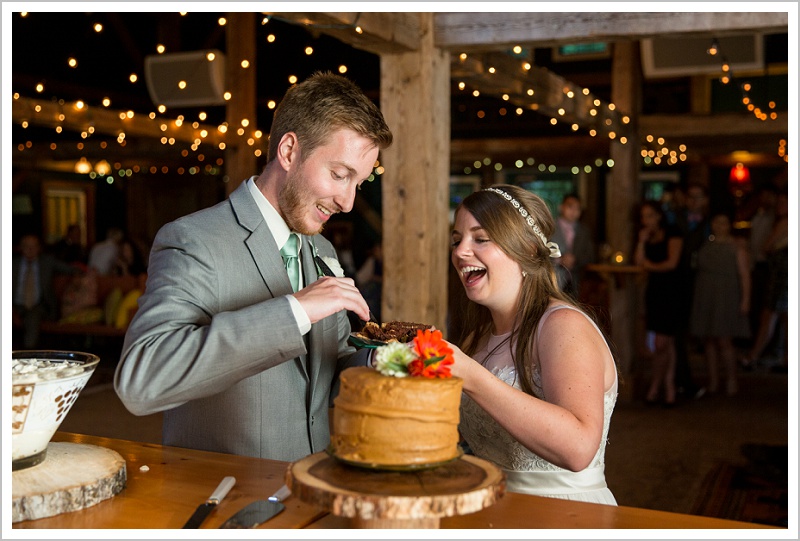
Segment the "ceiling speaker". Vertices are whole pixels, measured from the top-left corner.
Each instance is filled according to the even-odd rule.
[[[225,103],[223,96],[225,77],[225,55],[218,50],[197,51],[150,55],[145,58],[144,68],[147,88],[154,105],[164,105],[168,107],[221,105]]]
[[[676,77],[703,74],[721,74],[723,60],[727,61],[733,73],[755,70],[762,70],[764,65],[763,50],[763,37],[759,34],[721,36],[714,40],[710,37],[696,37],[692,36],[651,38],[641,40],[641,53],[643,72],[646,78]],[[717,45],[717,54],[712,56],[708,51],[714,41]]]

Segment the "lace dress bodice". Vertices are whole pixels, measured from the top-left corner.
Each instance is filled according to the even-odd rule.
[[[548,489],[553,486],[552,480],[556,479],[556,486],[562,481],[567,485],[576,485],[568,479],[579,474],[556,466],[527,449],[502,427],[482,408],[465,393],[462,396],[459,430],[474,454],[496,464],[508,474],[513,472],[515,477],[519,472],[550,472],[546,485]],[[491,373],[512,387],[521,390],[521,385],[512,358],[513,345],[508,343],[509,334],[498,336],[490,336],[488,343],[473,357],[482,362]],[[601,443],[591,463],[586,470],[603,473],[605,449],[612,414],[617,398],[618,386],[616,377],[613,384],[604,394],[604,419]],[[555,497],[615,504],[613,497],[608,489],[588,491],[595,494],[571,493],[569,489],[555,487],[553,493],[541,493],[521,486],[516,490],[514,479],[510,477],[507,488],[511,491],[526,492]],[[532,377],[534,385],[533,395],[542,400],[546,400],[541,383],[541,373],[538,363],[533,368]],[[542,319],[539,328],[545,324],[546,316],[559,308],[576,309],[568,305],[555,305],[548,309]]]

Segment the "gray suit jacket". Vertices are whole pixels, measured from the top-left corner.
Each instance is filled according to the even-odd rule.
[[[146,288],[125,338],[122,354],[115,376],[115,389],[128,409],[139,416],[164,411],[163,444],[288,461],[326,449],[330,439],[328,411],[340,370],[366,361],[366,350],[358,354],[347,344],[350,328],[346,312],[341,312],[316,323],[304,338],[297,328],[287,296],[293,292],[278,247],[244,181],[225,201],[165,225],[156,235],[150,256]],[[318,279],[309,237],[303,237],[302,261],[306,285]],[[320,256],[335,257],[333,246],[319,234],[312,239]]]
[[[577,295],[579,291],[579,284],[582,278],[586,265],[594,262],[595,256],[594,242],[590,230],[580,221],[575,224],[575,234],[571,252],[575,257],[575,265],[571,271],[559,264],[553,265],[558,276],[559,286],[567,291]],[[551,239],[559,245],[562,254],[567,254],[565,235],[556,217],[556,227]]]

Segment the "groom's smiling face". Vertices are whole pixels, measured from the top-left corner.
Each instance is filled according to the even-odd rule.
[[[321,232],[327,222],[335,213],[352,211],[357,189],[369,176],[378,157],[379,149],[371,140],[358,134],[352,130],[344,128],[334,131],[328,143],[316,147],[304,160],[301,147],[289,164],[286,181],[279,195],[279,209],[290,229],[306,235],[312,235]]]

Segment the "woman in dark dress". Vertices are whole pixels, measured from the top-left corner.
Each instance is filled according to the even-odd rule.
[[[730,397],[738,392],[736,352],[733,341],[737,338],[750,338],[748,315],[750,308],[750,288],[751,284],[749,256],[745,242],[733,235],[731,218],[726,212],[719,212],[712,216],[709,240],[703,244],[697,253],[697,267],[690,323],[691,334],[703,340],[708,377],[708,392],[714,394],[718,389],[720,376],[719,363],[724,366],[727,379],[726,392]]]
[[[635,263],[649,273],[645,294],[646,325],[652,356],[652,367],[650,384],[646,398],[647,403],[655,403],[658,399],[662,386],[664,391],[663,401],[666,406],[674,405],[676,391],[674,381],[676,359],[674,337],[679,328],[680,303],[676,302],[675,295],[680,291],[679,284],[680,277],[676,270],[680,259],[683,241],[679,230],[667,223],[663,210],[656,202],[646,201],[642,206],[640,212],[640,228],[635,254]]]

